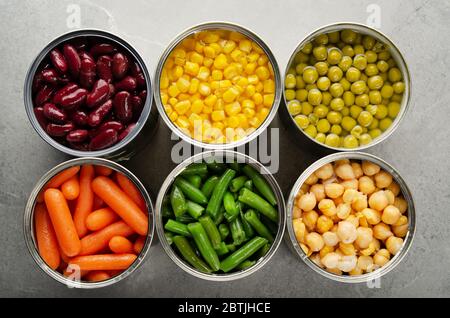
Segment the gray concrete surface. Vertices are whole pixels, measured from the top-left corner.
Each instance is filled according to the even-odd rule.
[[[450,197],[449,98],[450,43],[449,38],[450,3],[446,1],[395,1],[391,0],[353,1],[255,1],[94,1],[84,0],[62,1],[24,1],[0,0],[0,154],[0,296],[7,297],[63,296],[74,297],[86,296],[141,297],[233,296],[312,297],[344,297],[450,296],[450,230]],[[150,70],[154,70],[159,56],[172,38],[187,27],[209,20],[226,20],[239,23],[256,31],[272,49],[283,71],[292,50],[305,35],[321,25],[341,21],[367,22],[369,15],[366,8],[372,3],[379,5],[381,21],[380,29],[393,39],[404,53],[412,74],[413,92],[410,110],[400,127],[390,139],[369,151],[392,163],[404,175],[415,196],[418,220],[417,235],[410,253],[398,267],[381,280],[381,288],[371,289],[364,285],[346,285],[322,278],[308,268],[283,244],[271,262],[259,272],[241,281],[222,283],[201,281],[183,272],[167,256],[156,241],[143,265],[132,277],[114,286],[94,291],[73,290],[54,282],[36,267],[24,244],[22,229],[22,219],[24,204],[35,182],[50,168],[68,158],[52,148],[40,139],[29,124],[23,107],[22,88],[26,70],[38,51],[56,36],[68,31],[67,10],[71,4],[78,4],[81,10],[81,27],[95,27],[114,32],[131,42],[145,59]],[[125,164],[145,182],[154,199],[161,184],[174,165],[170,161],[169,151],[171,144],[167,127],[161,122],[157,134],[143,152]],[[320,156],[309,152],[291,138],[277,117],[271,127],[280,127],[281,169],[276,176],[285,194],[305,167]]]

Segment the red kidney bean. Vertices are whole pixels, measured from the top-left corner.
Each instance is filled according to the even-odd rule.
[[[52,69],[44,69],[41,73],[42,75],[42,79],[46,82],[53,85],[57,84],[59,80],[59,75],[56,70]]]
[[[104,55],[105,56],[100,56],[97,61],[96,66],[97,73],[99,78],[104,80],[108,82],[111,82],[113,77],[112,72],[112,58]]]
[[[109,93],[110,97],[114,95],[115,95],[116,90],[114,85],[110,83],[109,85],[110,91]]]
[[[70,122],[61,125],[52,123],[48,124],[46,128],[46,132],[51,136],[56,137],[60,137],[64,136],[75,128],[74,124]]]
[[[33,79],[32,88],[32,93],[35,94],[41,89],[43,85],[43,80],[42,73],[40,70],[39,73],[38,71]]]
[[[117,143],[118,138],[118,134],[116,130],[112,129],[108,129],[106,130],[101,132],[90,141],[89,148],[91,150],[100,150],[111,146]]]
[[[36,96],[35,101],[35,106],[41,106],[45,103],[49,101],[50,101],[54,92],[54,88],[48,85],[44,85],[39,91]]]
[[[109,85],[105,80],[99,79],[100,80],[96,81],[90,93],[88,93],[86,100],[86,106],[90,108],[92,108],[106,101],[110,92]]]
[[[144,76],[143,73],[139,73],[136,77],[137,87],[140,88],[145,88],[146,86],[146,81]]]
[[[76,125],[81,126],[86,126],[88,123],[88,115],[83,111],[77,110],[71,114],[71,119]]]
[[[35,107],[33,110],[36,118],[42,128],[45,130],[48,123],[47,119],[44,114],[44,110],[43,107]]]
[[[79,80],[81,86],[88,89],[92,88],[92,86],[95,80],[96,74],[96,65],[94,61],[86,58],[81,61],[80,76]]]
[[[69,110],[75,109],[81,106],[85,103],[87,94],[88,94],[87,90],[82,88],[77,88],[77,89],[67,94],[62,96],[60,103],[61,106],[66,109]]]
[[[133,109],[133,114],[136,115],[140,116],[141,113],[143,109],[144,103],[142,99],[138,96],[132,96],[131,98],[131,102]]]
[[[88,123],[91,127],[95,127],[101,124],[105,118],[107,114],[112,110],[113,104],[112,100],[108,100],[93,111],[88,115]]]
[[[66,140],[71,143],[81,143],[87,139],[88,135],[88,130],[82,129],[77,129],[69,132],[66,137]]]
[[[64,74],[66,73],[68,69],[68,65],[66,60],[64,56],[61,52],[61,51],[57,49],[53,49],[49,54],[51,62],[55,68],[59,73]]]
[[[43,107],[44,115],[44,116],[52,122],[60,124],[64,124],[67,119],[67,113],[63,110],[59,109],[55,104],[49,103],[45,103]]]
[[[115,84],[115,90],[120,91],[125,91],[132,92],[136,90],[137,84],[136,80],[134,77],[130,76],[127,76],[124,78],[119,82]]]
[[[136,124],[137,123],[133,123],[129,125],[128,125],[126,129],[122,131],[118,137],[118,142],[119,142],[126,138],[133,129],[135,128]]]
[[[85,59],[91,60],[91,61],[95,63],[95,62],[94,58],[87,52],[83,51],[79,53],[79,55],[82,62]]]
[[[62,97],[71,93],[77,89],[78,89],[78,85],[74,83],[70,83],[68,84],[56,92],[56,93],[53,98],[53,103],[56,104],[60,104],[61,102]]]
[[[137,61],[133,61],[135,62],[130,63],[130,72],[132,76],[137,77],[138,75],[138,74],[142,73],[141,68],[138,62]]]
[[[117,52],[117,50],[112,44],[106,43],[98,43],[100,44],[96,44],[91,48],[90,53],[93,57],[96,57],[100,55],[108,55]]]
[[[128,71],[129,67],[129,63],[128,59],[124,54],[120,53],[116,53],[113,58],[112,65],[112,72],[115,78],[119,80],[123,78],[126,74]]]
[[[138,96],[142,99],[141,100],[145,103],[145,102],[147,98],[147,92],[148,91],[144,90],[140,92]]]
[[[68,64],[68,67],[72,76],[75,78],[78,78],[80,70],[81,64],[81,60],[79,55],[77,51],[72,45],[68,44],[65,44],[63,48],[63,52]]]
[[[101,131],[109,129],[113,129],[117,131],[117,132],[121,132],[124,128],[124,126],[121,122],[112,120],[104,122],[99,128],[99,131]]]
[[[114,109],[116,117],[123,123],[128,123],[132,118],[132,106],[130,102],[130,93],[129,93],[125,91],[121,91],[116,94],[114,98]]]

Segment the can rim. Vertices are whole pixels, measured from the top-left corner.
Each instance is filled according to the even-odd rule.
[[[95,157],[86,157],[82,158],[76,158],[60,163],[45,173],[39,180],[34,187],[27,201],[24,212],[23,221],[23,232],[27,248],[37,266],[45,273],[56,281],[69,287],[69,288],[94,289],[108,286],[116,283],[124,279],[133,273],[143,262],[147,256],[152,243],[155,231],[154,208],[150,196],[141,181],[129,170],[116,162],[107,159]],[[77,281],[66,278],[60,273],[49,267],[41,257],[37,249],[34,231],[34,211],[37,197],[45,184],[54,176],[58,173],[70,167],[85,164],[102,165],[110,168],[127,176],[135,185],[138,188],[144,199],[148,208],[148,232],[144,246],[137,258],[130,266],[120,274],[104,281],[94,282]]]
[[[393,134],[400,124],[410,107],[410,101],[412,93],[411,75],[403,54],[393,41],[385,34],[379,30],[361,23],[351,22],[338,22],[324,25],[311,32],[302,39],[292,53],[289,59],[285,70],[284,77],[285,78],[296,55],[306,43],[310,42],[316,36],[324,33],[341,30],[345,28],[356,28],[357,32],[370,35],[376,37],[377,40],[382,40],[384,44],[388,44],[390,52],[395,54],[395,59],[398,64],[397,67],[401,70],[405,83],[405,90],[401,104],[400,111],[390,127],[378,137],[374,139],[371,143],[354,148],[334,147],[319,142],[307,134],[295,124],[294,119],[288,112],[290,119],[294,124],[296,129],[304,135],[310,140],[319,145],[330,150],[337,151],[351,152],[365,150],[370,148],[384,141]],[[283,89],[283,95],[284,107],[288,108],[288,102],[286,99],[284,86]]]
[[[176,35],[163,52],[159,58],[154,78],[153,94],[158,111],[166,124],[175,135],[190,144],[208,150],[225,150],[230,149],[244,145],[257,138],[272,122],[278,110],[282,97],[282,82],[279,65],[274,55],[269,47],[262,38],[250,29],[239,24],[231,22],[221,21],[208,21],[188,28]],[[163,68],[168,57],[173,50],[183,40],[191,35],[200,31],[210,29],[222,29],[236,31],[246,36],[250,39],[258,44],[267,56],[273,68],[275,85],[275,97],[269,114],[261,125],[253,132],[240,140],[228,143],[220,144],[215,144],[199,141],[183,133],[170,119],[164,110],[164,106],[161,100],[160,87],[160,79]]]
[[[185,160],[174,168],[171,173],[167,176],[160,189],[156,203],[156,229],[159,239],[164,250],[171,260],[180,268],[191,275],[204,280],[221,282],[237,280],[248,276],[261,269],[274,255],[277,251],[284,237],[286,221],[286,212],[285,203],[282,191],[273,175],[260,163],[251,157],[235,151],[227,150],[212,150],[197,154]],[[165,237],[162,221],[161,209],[163,202],[165,196],[169,190],[175,178],[191,163],[218,157],[223,158],[234,158],[239,162],[244,162],[250,164],[259,171],[260,171],[273,190],[277,198],[279,218],[278,231],[274,241],[268,253],[257,262],[256,264],[245,270],[226,274],[207,274],[196,270],[175,253],[174,249],[169,245]]]
[[[31,124],[34,129],[42,139],[54,148],[62,152],[75,157],[100,157],[112,155],[119,151],[123,151],[128,144],[138,136],[147,121],[151,111],[153,98],[153,90],[152,79],[144,60],[134,46],[122,38],[114,34],[104,30],[95,28],[86,28],[67,32],[52,39],[37,55],[32,61],[26,74],[24,85],[24,102],[26,113]],[[61,144],[48,135],[38,122],[33,112],[34,104],[32,97],[32,83],[37,70],[50,51],[57,46],[71,39],[80,37],[97,37],[106,39],[117,44],[129,54],[138,62],[146,81],[147,97],[141,115],[137,121],[135,127],[124,139],[112,146],[105,149],[93,151],[83,151],[71,148]]]
[[[306,265],[317,273],[332,280],[345,283],[360,283],[369,282],[382,277],[395,268],[403,259],[407,254],[411,247],[415,236],[416,226],[416,215],[414,202],[412,194],[409,188],[403,178],[393,166],[377,156],[368,153],[360,152],[341,152],[329,155],[316,161],[305,170],[298,178],[291,190],[286,207],[287,220],[286,224],[289,237],[289,245],[303,261]],[[395,181],[399,184],[402,194],[408,204],[408,232],[404,239],[403,245],[401,249],[395,256],[390,259],[388,263],[373,272],[355,276],[351,276],[337,275],[329,272],[315,264],[305,253],[301,248],[296,238],[292,223],[293,219],[292,212],[296,195],[302,185],[310,175],[325,164],[334,162],[341,159],[360,160],[368,160],[381,166],[381,168],[390,173]]]

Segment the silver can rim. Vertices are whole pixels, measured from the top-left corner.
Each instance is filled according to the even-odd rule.
[[[354,29],[360,33],[367,34],[373,36],[378,40],[380,40],[389,45],[389,49],[391,53],[394,53],[394,57],[405,80],[405,90],[401,104],[400,111],[393,123],[388,129],[370,143],[369,144],[350,149],[330,146],[319,142],[305,133],[303,129],[296,127],[302,134],[315,143],[330,150],[351,152],[365,150],[370,148],[384,141],[393,134],[400,124],[409,109],[410,102],[412,91],[411,76],[404,56],[400,50],[390,38],[382,32],[374,28],[367,25],[353,22],[339,22],[325,25],[308,34],[297,46],[291,55],[285,70],[284,78],[285,78],[294,59],[296,54],[300,51],[305,44],[309,42],[318,35],[329,32],[338,31],[349,28],[350,29]],[[285,94],[285,90],[283,87],[283,98],[286,109],[288,105]],[[290,119],[295,126],[295,124],[293,117],[289,114]]]
[[[380,278],[388,273],[396,267],[406,256],[412,245],[416,229],[416,218],[415,207],[412,194],[404,179],[394,167],[382,159],[374,155],[362,152],[341,152],[329,155],[315,162],[311,165],[299,176],[290,193],[286,209],[287,219],[287,232],[290,239],[288,243],[295,251],[298,256],[312,269],[317,273],[329,279],[340,282],[347,283],[360,283],[369,282]],[[408,232],[404,239],[403,245],[399,253],[392,257],[388,263],[382,267],[370,273],[357,276],[349,276],[337,275],[329,272],[315,264],[304,252],[297,241],[292,224],[293,218],[292,212],[296,195],[307,178],[319,168],[328,163],[343,159],[358,160],[367,160],[379,165],[383,169],[392,175],[394,179],[399,185],[404,198],[408,204]]]
[[[113,161],[107,159],[94,157],[88,157],[84,158],[77,158],[63,162],[52,168],[42,176],[36,184],[29,197],[25,207],[23,228],[25,241],[28,250],[36,264],[41,270],[56,281],[71,288],[88,289],[94,289],[109,286],[123,280],[132,274],[143,262],[147,256],[153,240],[155,229],[154,210],[152,202],[150,197],[144,186],[136,176],[130,171],[121,165]],[[58,173],[70,167],[78,165],[84,165],[89,164],[105,166],[123,174],[131,180],[139,190],[144,198],[148,209],[148,216],[149,222],[148,232],[144,246],[141,252],[131,266],[120,274],[104,281],[96,282],[75,281],[67,278],[58,272],[49,267],[41,257],[37,249],[36,241],[34,231],[34,211],[37,197],[45,184],[54,176]]]
[[[73,157],[107,157],[123,151],[139,134],[147,121],[151,111],[153,99],[153,89],[152,80],[146,64],[141,56],[135,48],[130,43],[118,36],[104,30],[98,29],[91,28],[87,29],[81,29],[65,33],[55,38],[47,44],[33,60],[27,72],[24,85],[24,103],[26,112],[30,122],[34,129],[42,139],[54,148]],[[144,105],[141,115],[134,128],[123,140],[108,148],[95,151],[83,151],[70,148],[59,143],[46,133],[37,120],[33,112],[34,104],[32,97],[32,85],[35,74],[39,66],[51,50],[62,43],[74,38],[83,37],[91,37],[95,37],[104,38],[117,44],[129,54],[138,62],[146,81],[147,98]]]
[[[184,30],[173,39],[161,55],[156,70],[154,80],[154,91],[153,93],[158,110],[165,123],[176,136],[193,145],[208,150],[223,150],[232,149],[248,143],[258,137],[272,122],[278,110],[282,97],[282,90],[283,86],[279,66],[274,55],[268,45],[253,31],[236,23],[220,21],[213,21],[199,24]],[[253,132],[242,139],[234,142],[221,144],[213,144],[199,141],[183,133],[170,119],[164,110],[164,106],[161,100],[160,87],[160,79],[163,68],[168,57],[173,50],[182,40],[195,33],[205,30],[211,30],[213,29],[220,29],[236,31],[246,36],[257,43],[264,51],[268,58],[272,66],[275,78],[275,98],[269,114],[261,125]]]
[[[197,154],[187,159],[174,168],[165,180],[160,189],[156,203],[156,230],[162,246],[166,253],[178,267],[193,276],[204,280],[220,282],[231,281],[246,277],[258,271],[274,256],[283,240],[286,222],[286,214],[285,203],[282,191],[273,175],[260,163],[256,160],[248,156],[238,152],[229,150],[221,150],[217,151],[208,151]],[[274,241],[268,253],[263,257],[253,266],[245,270],[227,274],[206,274],[195,269],[188,264],[177,255],[174,250],[167,241],[164,234],[164,230],[161,213],[160,213],[164,198],[169,190],[174,180],[189,164],[216,157],[225,158],[235,158],[240,162],[244,162],[251,165],[259,171],[269,183],[273,190],[277,198],[279,218],[278,231]]]

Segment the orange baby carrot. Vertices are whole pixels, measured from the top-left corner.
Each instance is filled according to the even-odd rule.
[[[116,254],[130,254],[134,253],[133,244],[127,238],[120,236],[114,236],[109,242],[109,246],[110,250]]]
[[[51,188],[57,188],[63,184],[65,182],[70,179],[77,174],[80,170],[80,166],[73,166],[59,173],[55,176],[47,183],[45,187],[46,189]]]
[[[86,225],[86,219],[88,215],[92,212],[94,196],[91,186],[92,181],[94,177],[94,167],[91,165],[85,165],[81,168],[80,177],[80,192],[74,214],[74,221],[77,232],[80,238],[84,237],[88,232]]]
[[[120,219],[119,217],[112,209],[108,208],[101,208],[90,213],[86,219],[86,224],[87,228],[91,231],[96,231],[100,230],[109,225],[119,220]]]
[[[73,176],[73,177],[66,181],[61,185],[61,190],[67,200],[73,200],[79,197],[80,189],[79,182],[77,176]]]
[[[60,247],[59,246],[59,251],[62,261],[67,264],[70,262],[70,257],[69,257],[62,251]]]
[[[116,178],[117,182],[122,190],[136,203],[141,210],[145,212],[147,211],[147,207],[144,199],[141,194],[141,193],[132,181],[121,173],[117,172],[116,174]]]
[[[97,175],[106,176],[110,176],[112,174],[113,170],[110,168],[105,166],[101,166],[97,165],[96,167],[95,165],[95,171]]]
[[[101,199],[96,195],[94,195],[93,208],[94,211],[104,207],[104,201]]]
[[[80,255],[91,255],[103,250],[108,247],[109,240],[115,236],[122,236],[126,237],[134,234],[134,230],[123,221],[119,221],[106,227],[99,231],[90,234],[81,239],[81,248]]]
[[[61,256],[60,258],[59,248],[56,236],[52,223],[45,206],[42,204],[37,204],[35,208],[35,229],[38,246],[39,253],[42,258],[50,268],[54,269],[54,270],[58,268],[61,262]]]
[[[48,212],[54,228],[59,245],[64,253],[69,257],[73,257],[79,253],[81,248],[81,244],[66,200],[60,190],[50,188],[45,191],[44,198]]]
[[[69,265],[78,265],[81,270],[89,270],[87,271],[96,270],[101,270],[99,271],[108,270],[122,270],[126,269],[136,260],[137,256],[133,254],[98,254],[100,255],[78,256],[72,259]]]
[[[106,204],[116,212],[124,221],[140,235],[146,235],[148,228],[148,217],[134,202],[131,198],[127,195],[111,180],[102,176],[100,176],[95,178],[92,184],[92,189],[100,198],[104,200]]]
[[[106,280],[110,278],[111,277],[107,272],[101,271],[92,271],[90,272],[83,278],[87,281],[94,282],[98,282]]]
[[[140,254],[143,249],[143,248],[145,244],[146,238],[145,236],[141,236],[137,238],[134,244],[134,251],[136,254]]]

